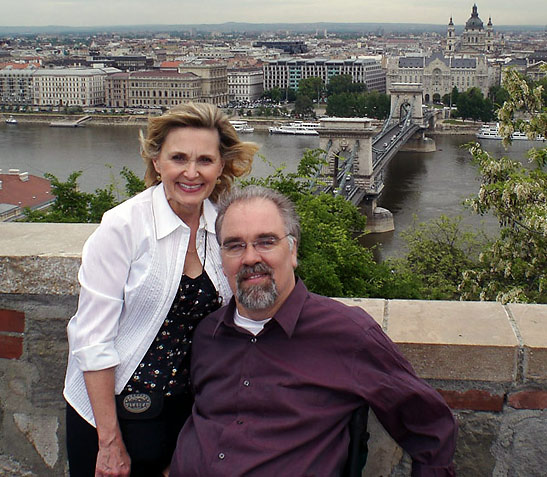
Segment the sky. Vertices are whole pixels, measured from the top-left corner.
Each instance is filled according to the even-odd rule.
[[[274,23],[329,22],[351,23],[355,22],[447,24],[451,15],[456,26],[462,26],[470,15],[473,4],[471,0],[251,0],[29,0],[0,0],[0,26],[43,26],[52,25],[75,26],[99,26],[153,24],[215,24],[229,22]],[[484,0],[477,2],[479,17],[486,23],[490,15],[494,25],[547,25],[547,0]]]

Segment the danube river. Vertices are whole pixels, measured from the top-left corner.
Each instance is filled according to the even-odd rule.
[[[436,135],[437,152],[430,153],[398,153],[388,167],[384,192],[378,204],[393,212],[396,232],[370,235],[363,241],[368,245],[377,243],[382,245],[377,256],[382,257],[397,255],[403,252],[403,244],[398,234],[411,224],[415,215],[419,221],[433,219],[443,214],[451,216],[462,215],[467,223],[477,228],[483,221],[487,229],[492,230],[496,223],[493,219],[474,216],[462,207],[463,200],[478,191],[477,172],[468,152],[459,146],[474,139],[473,135]],[[81,128],[51,128],[46,125],[30,124],[7,125],[2,123],[0,127],[0,168],[4,172],[13,167],[41,177],[47,171],[64,181],[72,171],[83,170],[80,182],[82,190],[91,191],[108,183],[113,179],[121,180],[118,173],[125,165],[142,176],[144,169],[142,160],[139,155],[138,133],[140,128],[136,126],[105,126],[91,125]],[[318,137],[273,135],[261,131],[244,135],[243,139],[257,142],[261,145],[260,154],[275,167],[285,164],[288,171],[294,171],[305,148],[318,148]],[[515,159],[525,160],[526,150],[533,145],[525,141],[516,141],[508,151],[504,151],[500,141],[487,141],[484,146],[495,155],[507,155]],[[264,160],[256,158],[252,175],[263,176],[274,170]]]

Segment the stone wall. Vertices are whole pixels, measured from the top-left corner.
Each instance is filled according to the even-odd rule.
[[[455,465],[460,476],[544,476],[547,463],[544,440],[547,435],[547,305],[502,305],[498,303],[387,300],[377,299],[342,299],[346,303],[365,308],[399,346],[421,376],[441,392],[457,416],[460,427]],[[0,223],[0,476],[63,476],[66,471],[66,455],[64,439],[64,404],[62,390],[67,352],[65,326],[77,307],[77,273],[82,244],[96,226],[77,224],[22,224]],[[371,415],[369,428],[371,432],[370,449],[365,476],[409,476],[410,462]]]

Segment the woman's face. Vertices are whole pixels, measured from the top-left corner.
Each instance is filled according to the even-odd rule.
[[[222,172],[224,164],[219,151],[220,143],[219,133],[216,129],[185,127],[178,127],[170,131],[166,137],[159,154],[154,160],[154,165],[163,183],[167,199],[172,209],[183,220],[194,214],[199,213],[202,203],[212,192]]]

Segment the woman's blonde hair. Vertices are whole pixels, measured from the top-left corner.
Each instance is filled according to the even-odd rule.
[[[214,129],[218,131],[220,139],[220,145],[219,149],[221,157],[224,162],[224,167],[218,183],[211,194],[210,199],[215,203],[221,194],[230,190],[235,177],[240,177],[248,174],[251,170],[254,155],[260,147],[256,144],[251,142],[242,142],[227,117],[220,109],[213,105],[204,103],[186,103],[175,107],[160,116],[149,118],[146,137],[140,131],[141,155],[146,163],[145,180],[146,187],[150,187],[157,184],[161,181],[155,169],[153,160],[157,158],[167,136],[171,130],[181,127],[188,127]]]

